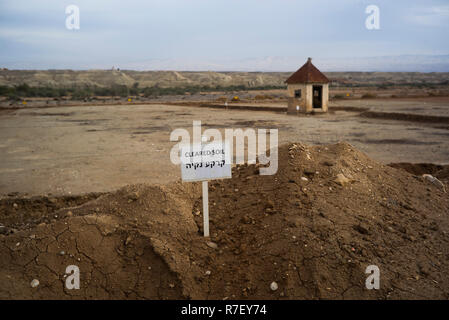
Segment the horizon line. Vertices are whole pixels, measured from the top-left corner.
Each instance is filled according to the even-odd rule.
[[[121,71],[144,72],[179,72],[202,73],[208,72],[221,73],[287,73],[294,72],[297,70],[287,71],[280,71],[246,70],[188,70],[166,69],[150,69],[146,70],[126,69],[119,68],[117,69],[102,69],[98,68],[86,69],[56,68],[38,69],[12,69],[5,67],[0,67],[0,72],[9,71],[71,71],[76,72],[99,71],[116,71],[121,72]],[[332,71],[320,70],[321,72],[332,73],[449,73],[449,69],[448,71],[391,71],[374,70],[354,71],[348,70]]]

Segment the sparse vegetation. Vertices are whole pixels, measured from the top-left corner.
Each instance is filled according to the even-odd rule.
[[[269,95],[265,95],[261,94],[263,95],[256,95],[254,98],[254,100],[270,100],[274,99],[274,97]]]
[[[140,88],[136,81],[131,88],[124,85],[116,85],[109,87],[90,86],[65,88],[57,88],[48,86],[40,87],[32,87],[26,84],[22,84],[17,86],[0,86],[0,96],[5,96],[11,99],[18,99],[28,97],[52,97],[54,98],[68,96],[75,100],[90,98],[97,96],[113,96],[126,97],[130,95],[136,96],[141,95],[148,97],[153,97],[169,95],[177,95],[194,94],[202,92],[213,92],[217,91],[232,92],[255,90],[261,90],[284,89],[284,86],[267,86],[247,87],[242,85],[224,86],[196,86],[174,87],[161,87],[157,86]]]
[[[372,99],[377,97],[377,95],[375,94],[370,93],[366,93],[362,95],[361,98],[364,99]]]
[[[229,99],[227,97],[223,96],[220,97],[215,100],[217,102],[223,102],[223,103],[227,101]]]

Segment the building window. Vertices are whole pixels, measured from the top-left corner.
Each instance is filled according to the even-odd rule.
[[[301,89],[297,90],[295,90],[295,98],[297,99],[301,98]]]

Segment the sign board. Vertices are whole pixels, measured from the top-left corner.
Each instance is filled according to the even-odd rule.
[[[214,142],[210,143],[198,143],[191,145],[181,147],[181,153],[180,157],[181,161],[181,170],[182,180],[187,182],[202,181],[203,208],[204,237],[209,237],[209,217],[208,194],[208,180],[227,178],[231,178],[232,174],[231,167],[231,156],[229,143],[225,142]]]
[[[212,142],[210,143],[199,143],[181,147],[181,170],[182,180],[188,182],[227,178],[231,178],[231,157],[229,144],[226,142]]]

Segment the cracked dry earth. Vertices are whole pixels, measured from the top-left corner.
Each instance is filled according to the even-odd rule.
[[[279,170],[275,176],[259,176],[259,165],[244,165],[233,167],[233,179],[210,182],[211,240],[202,238],[201,194],[200,183],[178,183],[167,185],[136,185],[124,187],[116,192],[67,198],[3,198],[0,203],[0,284],[0,299],[246,299],[449,299],[449,199],[444,190],[419,176],[377,163],[346,143],[324,146],[309,146],[297,143],[282,146],[279,150]],[[77,265],[80,270],[81,285],[79,290],[65,289],[65,270],[68,265]],[[365,289],[365,268],[376,264],[380,270],[380,290]],[[34,279],[39,279],[39,285],[33,288],[29,283]],[[274,280],[279,287],[275,292],[269,289]],[[336,179],[341,173],[346,179]]]

